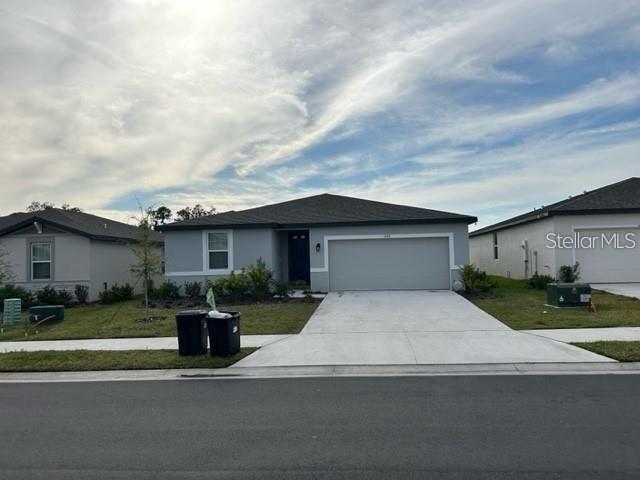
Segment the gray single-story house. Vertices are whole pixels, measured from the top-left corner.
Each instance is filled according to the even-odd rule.
[[[471,216],[328,194],[322,194],[305,198],[239,211],[233,211],[165,225],[159,227],[164,233],[166,278],[178,284],[188,281],[201,281],[227,275],[262,258],[280,281],[301,282],[316,291],[407,289],[451,289],[460,265],[468,262],[468,224],[476,222],[477,218]]]
[[[14,277],[12,284],[36,291],[47,285],[73,293],[76,284],[84,285],[89,288],[89,300],[96,300],[100,292],[116,283],[120,284],[129,283],[140,293],[142,285],[136,285],[136,280],[130,272],[130,266],[136,259],[130,248],[131,243],[137,242],[139,230],[136,226],[81,212],[52,208],[36,212],[19,212],[0,218],[0,243],[5,251]],[[162,248],[162,234],[154,232],[159,254]]]
[[[556,277],[560,266],[581,263],[581,281],[596,283],[617,283],[640,282],[640,179],[635,177],[572,197],[475,231],[470,234],[470,248],[471,262],[488,273],[516,278],[526,278],[535,273],[546,274]]]

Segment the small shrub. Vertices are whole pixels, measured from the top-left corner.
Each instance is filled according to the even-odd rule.
[[[307,287],[306,282],[302,280],[295,280],[290,282],[290,287],[300,289]]]
[[[273,272],[268,268],[262,258],[258,258],[255,264],[243,267],[242,271],[242,275],[246,276],[248,286],[248,293],[258,299],[264,299],[270,291],[270,288],[273,277]]]
[[[89,290],[88,286],[77,284],[79,285],[76,285],[74,290],[75,296],[79,304],[86,304],[88,300]]]
[[[485,292],[490,292],[496,285],[488,276],[485,272],[481,271],[471,263],[463,266],[461,273],[461,279],[464,285],[465,291],[468,294],[473,295]]]
[[[153,290],[152,294],[152,298],[164,300],[173,300],[178,299],[180,295],[178,286],[172,282],[168,281],[162,283],[158,288]]]
[[[573,266],[569,265],[564,265],[560,267],[559,272],[559,278],[560,282],[567,283],[573,283],[577,281],[580,277],[580,265],[577,261]]]
[[[289,293],[290,289],[288,282],[284,281],[273,281],[274,293],[283,299],[287,299],[289,297]]]
[[[200,297],[202,288],[201,287],[201,283],[196,281],[194,282],[186,282],[184,286],[185,295],[190,298],[195,298]]]
[[[527,287],[534,289],[542,290],[546,289],[547,285],[555,281],[555,279],[549,275],[541,275],[536,273],[527,280]]]
[[[36,292],[37,303],[43,305],[62,305],[67,306],[71,304],[73,300],[73,296],[65,290],[61,290],[57,291],[54,287],[47,285],[42,289]]]
[[[228,277],[223,279],[219,279],[216,283],[221,280],[222,280],[223,287],[225,292],[228,292],[234,302],[239,300],[249,289],[249,282],[247,277],[244,273],[236,274],[233,271]]]
[[[33,293],[21,287],[8,284],[4,284],[0,289],[0,308],[3,308],[3,303],[5,299],[20,298],[21,302],[22,308],[27,308],[31,306],[35,303],[35,299]]]
[[[216,298],[220,298],[226,294],[225,289],[225,278],[219,278],[214,281],[214,280],[207,279],[205,282],[205,294],[211,288]]]
[[[112,285],[110,289],[104,291],[99,294],[99,298],[101,302],[105,304],[109,304],[116,303],[124,301],[129,300],[133,298],[134,290],[130,284],[126,283],[126,284],[121,286],[117,284]]]

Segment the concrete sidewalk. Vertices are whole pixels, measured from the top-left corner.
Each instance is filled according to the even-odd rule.
[[[591,284],[592,289],[604,291],[613,294],[631,297],[635,298],[640,299],[640,283],[619,283],[617,284]]]
[[[68,340],[0,342],[0,353],[23,351],[27,352],[53,350],[61,351],[68,350],[101,350],[105,351],[122,350],[174,350],[178,349],[177,337],[152,337],[150,338],[124,338],[102,339]],[[290,335],[242,335],[241,340],[242,347],[261,347],[287,338]]]
[[[568,329],[549,329],[527,330],[521,332],[555,340],[566,343],[590,342],[601,341],[640,341],[640,327],[611,327],[607,328],[590,328]]]

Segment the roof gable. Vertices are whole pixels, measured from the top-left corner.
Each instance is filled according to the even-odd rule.
[[[386,203],[330,194],[323,194],[239,211],[230,211],[218,214],[161,226],[160,230],[172,230],[232,227],[238,228],[259,226],[272,227],[318,226],[370,224],[431,223],[463,222],[468,224],[477,221],[475,217],[428,209]]]

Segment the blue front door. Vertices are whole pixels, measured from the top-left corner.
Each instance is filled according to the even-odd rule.
[[[290,282],[297,281],[301,281],[310,286],[310,263],[309,240],[308,230],[288,231],[288,255],[289,277]]]

